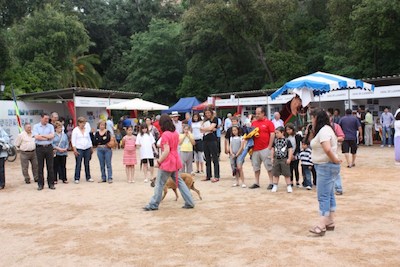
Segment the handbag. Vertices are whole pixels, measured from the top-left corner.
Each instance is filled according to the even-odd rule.
[[[107,147],[112,149],[115,148],[116,148],[117,144],[116,140],[114,136],[111,136],[110,140],[106,145]]]

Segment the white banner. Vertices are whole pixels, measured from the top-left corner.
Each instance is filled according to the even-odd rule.
[[[359,89],[355,89],[347,90],[348,89],[332,91],[323,95],[314,97],[314,102],[340,101],[349,99],[349,92],[351,100],[383,98],[400,97],[400,85],[393,85],[391,86],[387,86],[375,87],[374,92]],[[277,98],[273,100],[268,96],[268,102],[266,96],[252,97],[245,98],[225,99],[216,100],[216,107],[231,106],[239,105],[248,106],[273,104],[283,104],[288,102],[293,98],[292,94],[278,96]]]
[[[130,100],[128,99],[103,98],[93,97],[84,97],[76,96],[75,99],[75,107],[106,107],[112,104],[116,104],[119,103]]]

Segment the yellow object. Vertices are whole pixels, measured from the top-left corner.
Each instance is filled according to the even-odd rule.
[[[254,137],[258,137],[259,135],[259,128],[257,127],[255,128],[249,133],[248,134],[244,134],[243,138],[246,140]]]

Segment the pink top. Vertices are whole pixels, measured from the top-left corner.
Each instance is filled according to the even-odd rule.
[[[176,132],[164,131],[161,137],[161,149],[163,152],[164,148],[164,144],[168,144],[170,148],[170,151],[166,159],[161,163],[159,167],[160,169],[165,171],[172,172],[177,171],[182,168],[182,165],[180,157],[178,152],[179,134],[175,131]]]
[[[344,139],[345,135],[340,125],[335,123],[334,124],[334,130],[337,137],[343,137]]]

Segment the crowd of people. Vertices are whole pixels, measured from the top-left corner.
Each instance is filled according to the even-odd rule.
[[[68,183],[66,168],[68,150],[72,150],[75,157],[74,183],[79,184],[83,160],[86,182],[94,182],[90,170],[90,163],[95,147],[101,171],[100,183],[113,183],[112,159],[113,149],[117,147],[123,149],[123,162],[125,166],[127,183],[135,183],[135,166],[139,163],[144,175],[144,182],[148,182],[154,175],[154,167],[158,167],[155,192],[148,205],[143,208],[147,211],[157,210],[161,200],[162,189],[169,176],[175,179],[185,201],[183,208],[194,208],[194,202],[188,188],[180,177],[179,172],[203,174],[205,161],[205,175],[203,181],[220,182],[220,172],[221,135],[225,132],[224,152],[228,155],[234,181],[232,186],[246,188],[245,175],[243,169],[247,157],[250,160],[254,174],[254,183],[248,187],[253,190],[261,187],[260,180],[262,164],[268,175],[268,189],[273,193],[278,191],[279,177],[284,175],[287,193],[292,193],[295,187],[310,190],[316,185],[321,218],[310,231],[314,234],[323,236],[327,230],[334,230],[334,213],[336,209],[335,194],[339,195],[343,194],[340,170],[341,161],[338,155],[338,149],[340,145],[348,168],[356,167],[356,157],[358,145],[362,142],[367,146],[372,145],[372,128],[378,131],[382,141],[381,147],[395,145],[395,162],[400,165],[400,108],[394,115],[386,108],[379,119],[374,124],[372,115],[367,109],[363,115],[348,109],[342,118],[337,109],[331,113],[318,109],[308,110],[311,120],[308,124],[300,125],[280,119],[280,112],[275,112],[272,120],[267,119],[265,107],[256,107],[255,114],[243,123],[237,116],[229,114],[223,121],[211,107],[207,107],[202,115],[198,113],[193,114],[187,113],[183,121],[179,120],[180,114],[176,112],[156,116],[155,119],[145,118],[137,125],[133,125],[124,117],[115,127],[111,116],[106,120],[98,120],[97,129],[92,130],[85,117],[79,117],[75,128],[71,119],[67,124],[59,120],[56,111],[51,114],[43,113],[40,122],[32,126],[28,122],[24,126],[24,130],[15,141],[15,145],[20,151],[20,157],[22,174],[26,183],[31,183],[29,172],[30,163],[34,180],[38,185],[38,190],[43,190],[46,180],[49,189],[54,190],[57,182]],[[4,189],[5,183],[4,163],[7,153],[3,148],[0,152],[0,189]],[[4,148],[10,142],[7,134],[0,127],[0,142]],[[47,169],[47,180],[44,176],[45,164]],[[136,154],[138,149],[139,162]],[[394,140],[392,134],[394,128]]]

